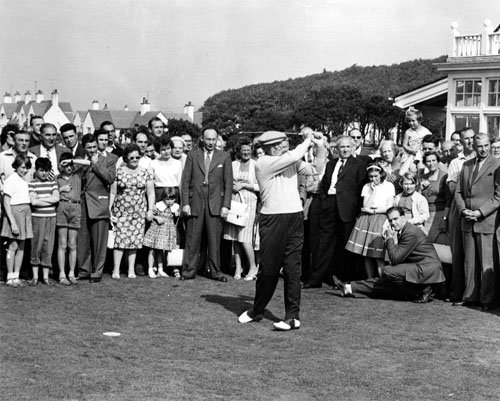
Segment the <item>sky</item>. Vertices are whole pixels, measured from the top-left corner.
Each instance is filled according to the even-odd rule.
[[[93,99],[117,111],[127,105],[132,110],[139,110],[142,97],[148,97],[152,110],[179,112],[189,100],[198,108],[209,97],[221,91],[258,83],[295,78],[321,72],[340,70],[355,64],[363,66],[389,64],[420,58],[433,58],[450,52],[452,20],[458,22],[460,33],[480,34],[483,29],[483,21],[488,18],[497,26],[500,22],[500,0],[494,0],[244,0],[0,0],[0,93],[18,91],[23,95],[28,90],[41,89],[48,99],[53,89],[58,89],[60,101],[70,101],[74,111],[90,109]]]

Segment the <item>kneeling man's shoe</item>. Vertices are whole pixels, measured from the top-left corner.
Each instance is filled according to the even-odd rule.
[[[300,327],[300,321],[297,319],[290,319],[285,321],[275,322],[273,325],[275,329],[275,330],[282,331],[287,331],[297,329],[301,328]]]
[[[433,299],[433,291],[431,286],[426,286],[422,292],[420,297],[413,301],[416,303],[424,303],[431,302]]]
[[[248,323],[253,321],[257,321],[256,322],[261,320],[261,316],[254,316],[252,311],[250,310],[244,312],[239,316],[238,321],[240,323]]]
[[[335,276],[332,276],[333,282],[334,282],[334,286],[338,288],[340,290],[343,297],[354,297],[354,294],[352,293],[352,289],[350,284],[345,283]]]

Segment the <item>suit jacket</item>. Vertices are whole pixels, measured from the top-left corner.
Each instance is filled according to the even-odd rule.
[[[489,234],[494,234],[496,213],[495,213],[500,205],[500,161],[489,155],[484,162],[473,182],[472,181],[473,172],[475,167],[476,157],[465,162],[459,176],[455,193],[455,199],[460,215],[464,209],[477,210],[481,211],[482,217],[476,222],[471,222],[462,218],[461,222],[462,230],[466,232],[473,232]]]
[[[57,161],[59,162],[61,154],[67,152],[72,152],[66,147],[61,145],[57,145],[55,146]],[[29,151],[33,153],[36,157],[41,157],[41,148],[42,144],[29,148]]]
[[[81,158],[79,159],[85,158],[86,154],[84,149],[82,145],[79,142],[76,147],[76,152],[75,150],[74,157],[77,158]],[[64,148],[63,149],[69,150],[69,149],[61,145],[59,146]]]
[[[106,219],[110,217],[109,208],[109,200],[110,185],[114,182],[116,175],[116,158],[104,157],[98,154],[98,162],[90,166],[86,166],[81,169],[82,181],[82,202],[86,203],[88,217],[92,219]]]
[[[209,205],[210,213],[215,216],[219,216],[222,207],[230,208],[233,183],[232,165],[229,153],[215,149],[213,153],[208,176]],[[192,151],[188,154],[182,176],[181,195],[181,200],[182,206],[189,205],[193,216],[198,216],[202,209],[204,201],[202,191],[203,185],[205,178],[205,170],[204,149],[198,149]]]
[[[346,161],[344,166],[338,176],[338,180],[336,186],[336,192],[339,215],[343,222],[351,222],[355,220],[359,214],[361,207],[361,191],[363,186],[367,181],[367,177],[365,164],[357,158],[350,156]],[[331,183],[333,172],[339,160],[338,158],[328,162],[320,186],[320,191],[324,199],[327,196]]]
[[[416,226],[406,221],[406,223],[398,234],[398,241],[397,245],[392,237],[387,242],[388,256],[392,266],[404,264],[412,264],[414,268],[406,268],[405,280],[411,283],[420,284],[426,284],[439,283],[445,281],[445,279],[440,261],[435,249],[432,243],[424,232]]]

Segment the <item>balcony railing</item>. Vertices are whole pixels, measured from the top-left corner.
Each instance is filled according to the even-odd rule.
[[[466,57],[481,56],[500,55],[500,33],[494,33],[491,21],[486,19],[484,22],[484,29],[483,33],[470,35],[466,35],[458,33],[458,25],[455,21],[451,26],[453,31],[453,44],[452,53],[453,57]]]

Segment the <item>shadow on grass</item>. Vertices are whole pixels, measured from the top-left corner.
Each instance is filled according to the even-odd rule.
[[[221,305],[229,311],[238,316],[245,311],[251,309],[253,305],[253,297],[241,295],[235,296],[226,296],[210,294],[199,296],[204,299],[208,302]],[[277,322],[281,320],[273,314],[273,313],[266,309],[264,313],[263,318],[274,322]]]

